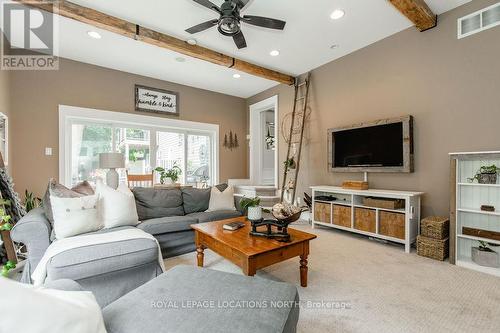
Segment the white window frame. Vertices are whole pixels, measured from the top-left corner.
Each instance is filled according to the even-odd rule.
[[[150,161],[152,168],[156,164],[157,140],[156,135],[158,131],[181,132],[185,134],[185,147],[187,148],[187,134],[202,135],[206,135],[210,137],[211,143],[210,147],[211,161],[210,176],[213,184],[219,184],[219,125],[174,119],[127,113],[86,108],[63,105],[59,105],[59,181],[66,186],[71,186],[71,165],[72,161],[71,132],[72,124],[79,123],[77,124],[88,123],[110,125],[113,129],[121,127],[150,130]]]

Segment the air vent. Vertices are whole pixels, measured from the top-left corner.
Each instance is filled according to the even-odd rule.
[[[496,4],[471,14],[464,17],[458,19],[458,39],[460,39],[480,32],[494,27],[500,25],[500,2]]]

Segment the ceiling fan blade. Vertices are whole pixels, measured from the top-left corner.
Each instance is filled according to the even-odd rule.
[[[249,15],[246,15],[242,17],[243,21],[243,22],[257,26],[268,28],[272,29],[283,30],[287,22],[279,20],[265,17]]]
[[[207,0],[192,0],[199,4],[220,14],[221,12],[220,8],[218,6]]]
[[[247,46],[245,38],[242,32],[241,31],[232,37],[235,43],[238,48],[239,49],[246,48]]]
[[[242,9],[247,5],[250,0],[235,0],[235,1],[239,7],[241,9]]]
[[[209,20],[211,21],[204,22],[200,24],[194,26],[190,28],[185,30],[187,32],[191,34],[194,34],[203,31],[212,27],[218,24],[218,20]]]

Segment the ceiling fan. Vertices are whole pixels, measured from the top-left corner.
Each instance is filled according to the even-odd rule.
[[[241,22],[257,26],[279,30],[283,30],[287,22],[279,20],[260,16],[246,15],[241,16],[240,12],[247,4],[250,0],[225,0],[223,4],[219,7],[208,0],[192,0],[197,3],[220,14],[220,18],[201,23],[185,30],[187,33],[194,34],[200,32],[215,26],[218,26],[218,31],[223,35],[232,37],[239,50],[248,46],[241,30]]]

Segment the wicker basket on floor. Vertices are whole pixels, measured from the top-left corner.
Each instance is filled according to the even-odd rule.
[[[449,237],[449,217],[444,217],[433,216],[425,218],[421,221],[420,228],[420,234],[425,237],[441,240],[445,239]]]
[[[449,253],[449,237],[442,240],[421,236],[419,235],[417,238],[417,253],[418,255],[438,260],[443,261],[448,257]]]

